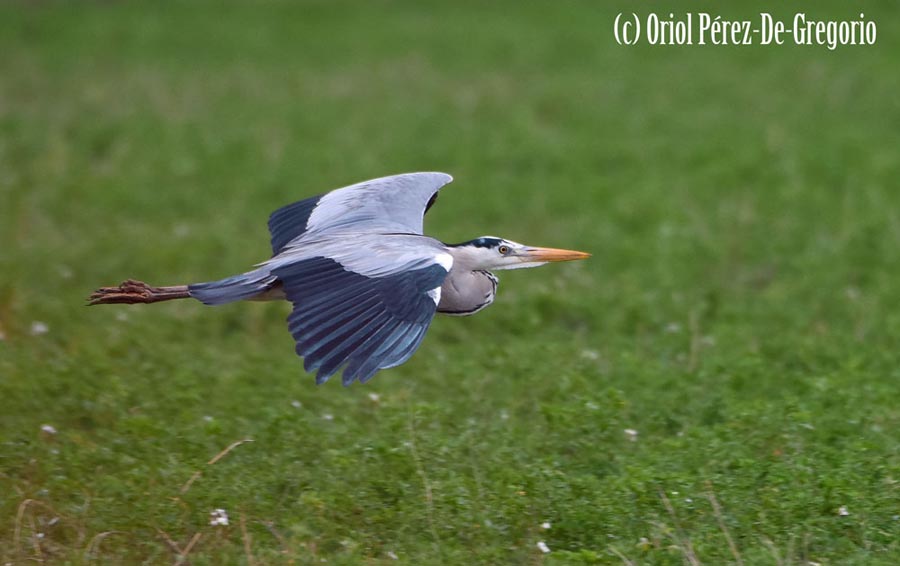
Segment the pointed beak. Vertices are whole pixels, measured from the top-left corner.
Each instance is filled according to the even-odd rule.
[[[591,257],[591,254],[585,252],[561,249],[534,247],[530,247],[523,256],[527,261],[542,262],[555,262],[581,260]]]

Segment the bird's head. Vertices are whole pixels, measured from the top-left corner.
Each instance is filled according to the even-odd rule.
[[[549,262],[568,261],[586,259],[590,257],[590,253],[560,249],[528,246],[508,240],[491,236],[485,236],[459,244],[451,245],[454,251],[455,261],[464,263],[468,268],[475,270],[498,270],[536,267]]]

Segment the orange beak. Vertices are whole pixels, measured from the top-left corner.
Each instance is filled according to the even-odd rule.
[[[534,247],[528,249],[526,256],[528,260],[540,262],[553,262],[581,260],[591,257],[591,254],[585,252],[561,249]]]

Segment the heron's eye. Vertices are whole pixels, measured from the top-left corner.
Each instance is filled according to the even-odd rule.
[[[499,246],[498,251],[500,254],[504,255],[508,254],[510,250],[508,246],[504,245],[500,245],[502,246]]]

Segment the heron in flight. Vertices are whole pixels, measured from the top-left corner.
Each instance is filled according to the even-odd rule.
[[[379,370],[394,367],[407,361],[419,346],[435,314],[464,316],[476,313],[494,302],[499,279],[490,271],[534,267],[545,263],[589,258],[589,253],[559,249],[532,247],[488,235],[458,244],[447,244],[423,234],[423,216],[434,203],[441,188],[453,180],[447,173],[418,172],[369,180],[285,206],[272,213],[268,221],[273,256],[247,272],[216,281],[156,288],[132,279],[116,287],[101,287],[90,296],[90,304],[150,303],[191,297],[211,306],[242,300],[286,299],[294,305],[287,323],[307,372],[317,371],[316,382],[322,384],[343,367],[343,385],[369,381]]]

